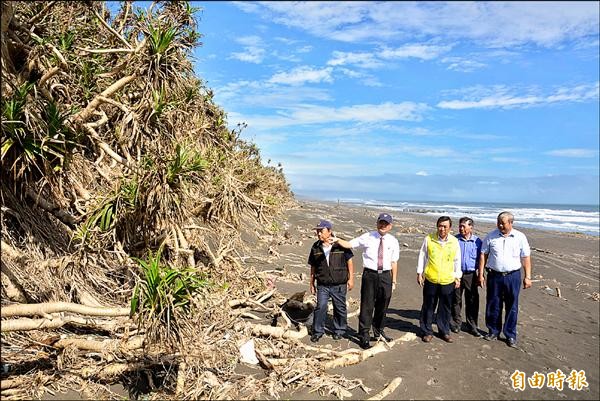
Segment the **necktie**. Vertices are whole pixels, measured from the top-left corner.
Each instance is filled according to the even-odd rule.
[[[383,258],[384,250],[383,241],[383,237],[380,237],[380,241],[378,251],[378,259],[377,268],[378,272],[379,272],[383,271]]]

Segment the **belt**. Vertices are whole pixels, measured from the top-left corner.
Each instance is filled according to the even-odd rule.
[[[495,274],[505,276],[512,274],[516,272],[520,271],[520,269],[518,269],[506,272],[501,272],[494,270],[490,268],[486,268],[486,270],[488,273],[489,274]]]
[[[390,270],[383,270],[381,271],[368,268],[364,268],[365,273],[366,272],[370,272],[378,274],[389,273],[392,271]]]

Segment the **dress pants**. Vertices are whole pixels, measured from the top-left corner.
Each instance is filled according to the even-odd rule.
[[[460,288],[455,289],[452,307],[452,322],[451,327],[460,329],[462,322],[462,299],[464,293],[465,303],[465,317],[469,332],[477,330],[478,325],[479,299],[477,277],[476,272],[463,272]]]
[[[377,271],[365,268],[363,271],[361,283],[361,301],[359,319],[359,335],[364,339],[368,340],[370,337],[369,332],[372,325],[375,332],[383,330],[385,316],[392,294],[391,271],[387,270],[379,274]]]
[[[432,327],[433,321],[433,317],[437,304],[437,317],[436,322],[439,332],[442,336],[449,335],[450,331],[451,308],[454,291],[454,282],[445,285],[439,284],[435,284],[425,279],[423,290],[423,302],[420,317],[420,327],[423,335],[432,335],[433,331]]]
[[[333,309],[333,332],[339,335],[344,335],[347,328],[347,312],[346,303],[347,283],[336,285],[329,285],[317,284],[317,305],[314,311],[314,316],[312,332],[317,335],[323,335],[324,331],[327,314],[329,297],[332,299]]]
[[[496,272],[492,270],[488,270],[487,280],[486,311],[486,325],[490,334],[497,336],[502,330],[506,338],[511,338],[516,340],[517,334],[518,300],[521,282],[521,275],[520,269],[505,275]],[[504,329],[502,326],[502,314],[503,306],[506,310],[505,314]]]

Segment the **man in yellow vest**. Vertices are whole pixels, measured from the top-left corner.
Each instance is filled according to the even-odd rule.
[[[417,269],[417,282],[423,289],[423,302],[420,317],[420,327],[423,334],[422,340],[429,343],[433,338],[432,326],[434,313],[437,305],[437,317],[436,324],[441,338],[448,343],[454,342],[450,334],[451,307],[455,288],[459,288],[462,275],[460,247],[457,238],[450,234],[452,223],[451,218],[447,216],[442,216],[436,221],[437,231],[426,236],[419,253]]]

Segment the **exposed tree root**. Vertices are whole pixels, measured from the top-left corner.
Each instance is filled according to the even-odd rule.
[[[396,377],[380,392],[369,398],[367,399],[370,400],[381,400],[383,399],[392,393],[402,382],[402,378],[400,377]]]
[[[65,302],[55,302],[53,303],[29,304],[16,304],[3,306],[0,311],[0,316],[4,318],[18,316],[43,316],[46,314],[61,312],[68,312],[91,316],[110,316],[114,317],[119,316],[128,316],[130,313],[130,308],[100,308]]]

